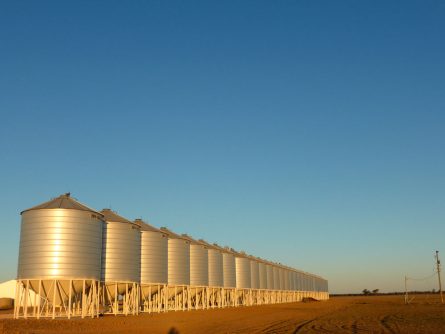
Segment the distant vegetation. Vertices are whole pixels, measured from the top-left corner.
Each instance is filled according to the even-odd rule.
[[[330,294],[330,297],[341,296],[361,296],[366,295],[364,296],[381,295],[403,295],[406,293],[404,292],[384,292],[386,293],[379,292],[379,289],[375,289],[371,291],[367,289],[363,289],[362,293],[354,293],[334,294]],[[412,295],[413,294],[438,294],[439,292],[434,289],[426,291],[408,291],[408,294]]]

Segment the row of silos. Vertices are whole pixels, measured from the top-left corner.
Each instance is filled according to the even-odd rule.
[[[93,279],[111,284],[134,282],[145,284],[157,284],[206,286],[247,289],[327,291],[327,282],[318,277],[236,251],[200,240],[196,240],[187,235],[179,235],[165,228],[158,229],[140,220],[131,221],[106,208],[99,212],[76,201],[68,193],[57,198],[22,212],[22,219],[18,274],[18,279]],[[123,293],[124,285],[116,285],[116,292]]]

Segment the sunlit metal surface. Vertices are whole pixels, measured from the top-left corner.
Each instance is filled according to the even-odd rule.
[[[72,209],[53,208],[49,209],[36,209],[23,212],[22,217],[18,269],[18,279],[25,279],[37,278],[41,279],[64,278],[100,279],[101,266],[102,228],[103,223],[100,215],[93,211],[83,211]]]
[[[118,215],[109,209],[105,209],[100,212],[105,216],[106,222],[104,226],[103,233],[102,272],[102,280],[112,282],[140,282],[141,236],[140,227],[136,224]]]
[[[255,289],[259,289],[259,265],[258,261],[251,258],[250,261],[251,281],[250,288]]]
[[[272,290],[274,289],[274,278],[273,269],[272,265],[268,264],[266,265],[267,281],[267,289]]]
[[[267,273],[266,264],[263,262],[259,262],[259,288],[262,289],[267,289]]]
[[[168,240],[167,235],[163,233],[159,230],[145,223],[139,222],[141,226],[141,283],[147,284],[153,283],[168,284]]]
[[[236,270],[236,287],[240,289],[249,289],[251,286],[251,270],[250,259],[249,259],[245,257],[236,256],[235,258]]]
[[[186,240],[180,236],[172,232],[165,228],[161,228],[161,231],[165,233],[168,237],[168,284],[173,285],[190,285],[190,242]]]

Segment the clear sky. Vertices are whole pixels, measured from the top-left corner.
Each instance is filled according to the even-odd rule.
[[[130,219],[141,217],[156,226],[166,226],[179,233],[186,233],[324,276],[329,280],[331,292],[359,292],[365,288],[385,291],[402,290],[404,274],[420,277],[433,273],[433,250],[440,250],[445,261],[445,5],[444,1],[254,1],[4,1],[0,3],[0,281],[16,276],[20,225],[20,211],[69,191],[76,199],[98,210],[108,206]]]

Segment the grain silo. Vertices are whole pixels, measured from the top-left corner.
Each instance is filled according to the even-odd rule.
[[[304,291],[303,286],[303,273],[300,271],[298,271],[297,274],[297,290],[300,291]]]
[[[190,285],[190,243],[187,239],[171,231],[164,227],[163,226],[160,230],[168,236],[168,285]]]
[[[44,203],[21,212],[22,218],[17,276],[18,280],[18,296],[16,302],[15,317],[29,316],[27,298],[21,298],[21,294],[30,289],[36,292],[44,301],[38,304],[33,313],[37,318],[41,316],[63,316],[86,315],[93,316],[98,315],[98,303],[99,283],[101,276],[101,261],[103,218],[102,214],[78,202],[67,193]],[[74,309],[73,305],[87,294],[94,296],[93,300],[85,300],[79,305],[83,310]]]
[[[119,215],[110,209],[104,209],[100,212],[104,215],[105,223],[103,233],[102,268],[102,279],[105,283],[105,296],[111,312],[115,314],[120,313],[137,313],[139,310],[139,297],[138,293],[141,274],[141,234],[139,225]],[[122,298],[122,311],[120,306]]]
[[[164,304],[163,293],[166,284],[168,284],[168,240],[167,235],[160,230],[148,224],[140,219],[136,219],[135,223],[141,227],[141,290],[142,310],[148,312],[161,310]]]
[[[292,273],[291,268],[287,267],[286,266],[287,278],[287,289],[288,291],[292,291],[293,289],[293,284]]]
[[[249,256],[250,262],[251,281],[250,288],[253,289],[259,289],[259,264],[258,260],[254,257],[253,256]]]
[[[237,253],[235,254],[236,276],[236,288],[241,289],[250,289],[251,287],[251,264],[250,260],[244,252],[240,252],[242,253]]]
[[[296,291],[298,290],[297,273],[295,270],[294,270],[292,271],[293,285],[293,290]]]
[[[267,289],[267,266],[265,262],[261,259],[259,259],[259,288],[262,289]]]
[[[285,290],[285,272],[280,263],[279,266],[279,290]]]
[[[273,266],[269,261],[266,265],[267,279],[267,289],[270,290],[274,290],[274,281]]]
[[[316,277],[315,276],[311,274],[310,279],[310,291],[315,291],[315,281]]]
[[[282,269],[283,269],[284,282],[284,286],[283,290],[284,290],[288,291],[290,287],[289,276],[289,271],[287,267],[283,267]]]
[[[135,223],[141,227],[141,284],[168,284],[168,240],[167,235],[160,230],[150,225],[139,219],[135,219]]]
[[[212,244],[218,249],[221,250],[223,257],[223,284],[224,288],[236,288],[236,271],[235,252],[228,247],[222,247],[216,244]]]
[[[276,290],[280,290],[280,280],[279,269],[276,264],[272,264],[273,272],[273,276],[274,288],[272,289]]]
[[[199,242],[206,246],[208,251],[208,282],[210,287],[221,287],[224,285],[223,264],[223,254],[222,250],[214,245],[208,243],[200,238]]]
[[[183,233],[182,237],[186,239],[190,242],[190,285],[193,286],[202,286],[200,287],[208,286],[209,282],[208,267],[208,247],[202,243]]]
[[[298,291],[300,290],[299,283],[299,274],[298,270],[295,270],[294,275],[294,282],[295,290]]]

